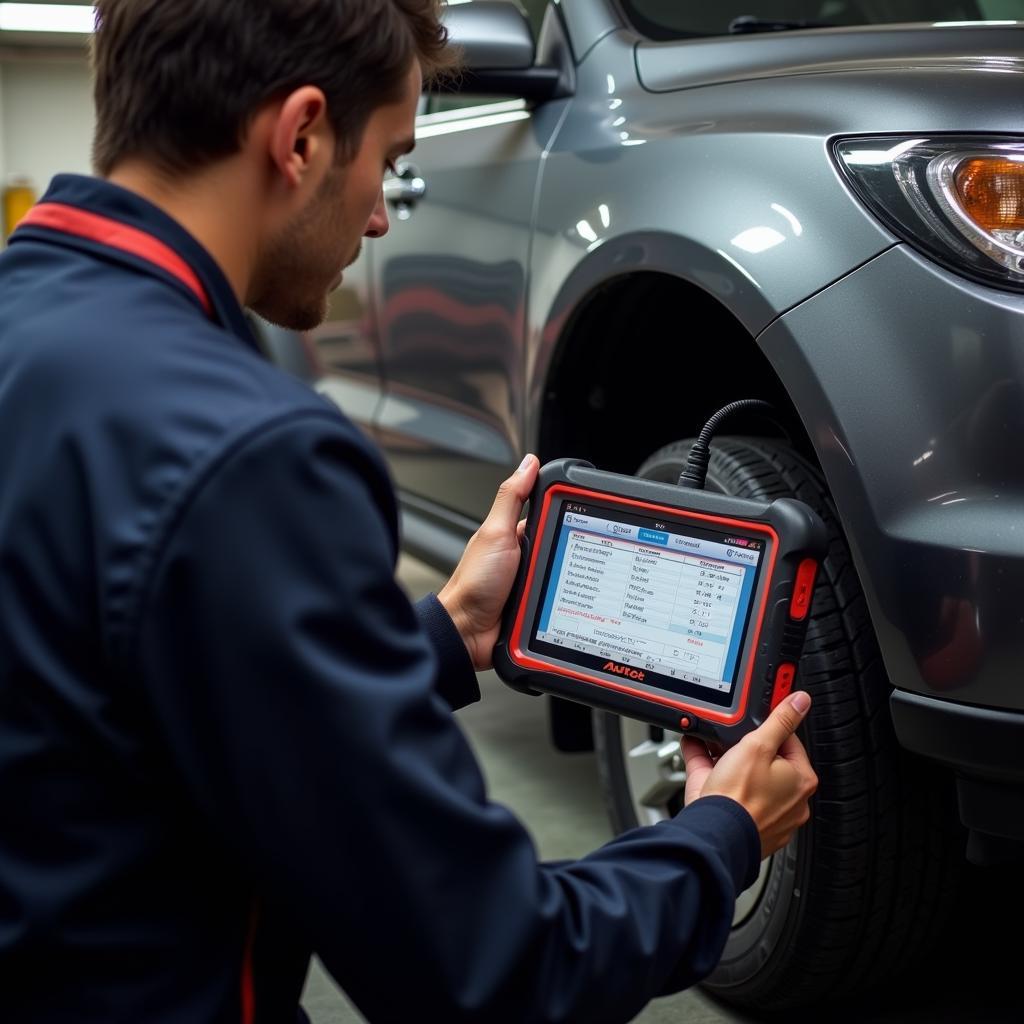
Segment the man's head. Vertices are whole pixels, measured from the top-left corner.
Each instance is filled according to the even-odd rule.
[[[440,0],[98,0],[93,55],[97,124],[93,160],[98,174],[110,177],[125,163],[145,165],[169,180],[189,180],[231,161],[261,177],[260,209],[252,211],[262,224],[245,300],[258,312],[288,326],[306,330],[324,317],[327,292],[356,255],[363,234],[379,235],[388,229],[380,188],[386,166],[411,146],[416,105],[423,77],[445,70],[453,62],[439,19]]]

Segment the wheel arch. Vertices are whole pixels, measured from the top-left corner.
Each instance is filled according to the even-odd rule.
[[[580,298],[570,314],[562,318],[544,363],[544,377],[533,389],[534,439],[541,460],[566,456],[586,458],[602,468],[631,474],[646,456],[669,442],[697,434],[711,414],[737,398],[757,397],[773,403],[779,414],[778,426],[760,416],[737,417],[725,431],[753,436],[785,436],[796,450],[814,462],[818,461],[796,404],[750,330],[718,297],[692,282],[662,270],[645,269],[618,274],[593,285]]]

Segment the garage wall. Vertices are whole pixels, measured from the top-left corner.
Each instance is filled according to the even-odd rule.
[[[7,53],[0,60],[0,181],[6,183],[13,175],[23,175],[29,179],[40,195],[54,175],[62,171],[90,173],[90,153],[94,121],[88,60],[85,54],[23,55]]]
[[[0,63],[0,176],[5,175],[6,171],[5,148],[5,143],[3,127],[4,121],[3,113],[4,107],[4,92],[3,88],[4,76],[4,68],[2,63]],[[1,176],[0,180],[4,180]]]

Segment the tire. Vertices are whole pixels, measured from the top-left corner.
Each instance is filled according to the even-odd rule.
[[[764,862],[758,881],[739,898],[731,932],[720,962],[703,987],[736,1006],[774,1012],[820,1005],[861,992],[908,972],[943,932],[954,896],[963,847],[949,778],[901,751],[893,732],[888,707],[890,688],[850,553],[825,485],[817,470],[780,441],[726,437],[713,443],[707,489],[750,498],[798,497],[816,509],[829,529],[829,550],[818,576],[798,684],[813,695],[813,707],[800,734],[820,779],[810,821],[786,848]],[[673,753],[676,738],[599,711],[593,721],[601,783],[613,826],[618,832],[678,811],[684,775]],[[637,476],[677,481],[692,442],[684,440],[657,451],[639,468]]]

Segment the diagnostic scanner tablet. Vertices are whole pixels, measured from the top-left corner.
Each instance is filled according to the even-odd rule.
[[[544,465],[531,498],[519,575],[508,604],[493,664],[500,678],[514,688],[531,693],[545,692],[672,730],[694,734],[725,748],[755,727],[794,686],[819,562],[826,550],[826,528],[811,507],[794,499],[750,500],[600,471],[584,461],[565,459]]]

